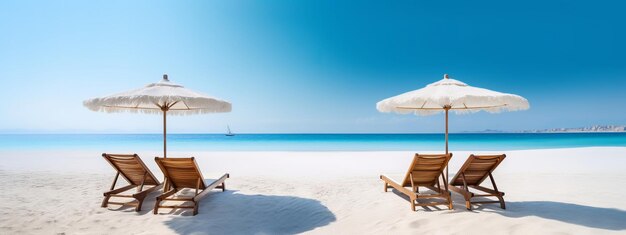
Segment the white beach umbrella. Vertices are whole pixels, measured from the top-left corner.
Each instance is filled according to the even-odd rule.
[[[91,110],[110,113],[115,112],[128,112],[154,114],[163,114],[163,140],[164,144],[163,149],[166,158],[166,125],[167,115],[186,115],[212,113],[231,112],[231,104],[226,101],[212,97],[187,89],[180,85],[170,82],[167,75],[165,73],[161,82],[149,84],[142,88],[123,92],[103,97],[90,99],[83,102],[84,106]]]
[[[443,79],[434,83],[430,84],[423,88],[385,99],[376,104],[377,109],[381,112],[393,112],[403,114],[413,114],[423,116],[437,114],[441,112],[445,112],[445,147],[446,155],[448,152],[448,114],[450,110],[456,113],[471,113],[481,111],[485,111],[491,113],[498,113],[504,111],[510,111],[525,110],[529,108],[529,104],[526,99],[518,95],[503,93],[481,88],[473,87],[454,79],[450,79],[446,73]]]

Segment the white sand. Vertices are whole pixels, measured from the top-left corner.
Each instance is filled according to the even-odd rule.
[[[381,173],[403,174],[412,157],[411,152],[211,152],[193,153],[207,178],[227,171],[232,176],[227,181],[227,192],[216,191],[201,201],[198,216],[190,216],[190,212],[162,210],[162,215],[152,215],[153,199],[146,201],[142,212],[136,214],[131,207],[113,206],[101,209],[102,192],[109,187],[115,171],[96,152],[40,151],[0,152],[0,234],[283,234],[302,233],[325,234],[382,234],[451,233],[474,234],[478,233],[515,234],[555,233],[572,234],[626,233],[626,148],[604,148],[504,151],[508,157],[496,171],[495,176],[500,190],[506,192],[507,210],[502,210],[494,203],[467,212],[463,199],[455,194],[453,211],[443,207],[418,208],[417,212],[411,211],[408,201],[394,192],[383,192],[383,184],[378,177]],[[152,159],[158,152],[138,152],[142,158],[158,177],[163,177]],[[456,152],[450,165],[452,175],[466,159],[468,152]],[[191,156],[191,153],[169,153],[173,157]]]

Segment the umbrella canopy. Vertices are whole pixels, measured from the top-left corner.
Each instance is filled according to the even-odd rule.
[[[231,111],[231,105],[229,102],[193,91],[174,83],[169,80],[167,75],[163,75],[163,79],[159,82],[150,84],[144,87],[107,96],[86,100],[83,102],[84,106],[91,110],[111,113],[114,112],[137,112],[153,114],[160,114],[165,110],[171,115],[184,115],[208,113],[219,113]]]
[[[413,113],[417,115],[431,115],[450,110],[456,113],[468,113],[482,111],[493,113],[497,113],[503,111],[510,111],[525,110],[529,108],[529,104],[526,99],[518,95],[503,93],[481,88],[473,87],[454,79],[450,79],[446,73],[443,79],[434,83],[430,84],[423,88],[385,99],[377,103],[376,107],[381,112],[393,112],[403,114]]]
[[[504,111],[510,111],[525,110],[529,108],[528,100],[520,96],[512,94],[498,92],[482,88],[473,87],[454,79],[450,79],[448,75],[444,73],[444,78],[423,88],[405,93],[382,100],[375,105],[380,112],[393,112],[402,114],[431,115],[443,112],[445,113],[445,152],[448,153],[448,114],[450,110],[456,113],[471,113],[480,111],[484,111],[492,113],[498,113]],[[446,167],[446,177],[448,172]]]
[[[164,157],[166,157],[166,119],[167,114],[176,115],[183,115],[230,112],[232,108],[229,102],[202,94],[188,89],[180,85],[170,82],[166,73],[160,82],[149,84],[145,87],[98,98],[89,99],[84,101],[82,104],[90,110],[110,113],[115,112],[138,112],[152,114],[163,114],[164,148]]]

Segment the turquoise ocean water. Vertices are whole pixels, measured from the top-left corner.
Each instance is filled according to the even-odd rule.
[[[168,139],[168,151],[175,151],[385,151],[389,150],[406,151],[436,151],[444,149],[444,134],[239,134],[232,137],[228,137],[222,134],[169,134]],[[123,151],[162,151],[162,135],[158,134],[2,134],[0,138],[0,150],[90,150],[106,152]],[[450,134],[450,151],[477,150],[485,151],[496,150],[513,150],[605,146],[613,146],[626,147],[626,133],[605,133],[525,134],[493,134]]]

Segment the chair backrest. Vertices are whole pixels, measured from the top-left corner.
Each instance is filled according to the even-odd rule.
[[[123,177],[129,184],[136,185],[141,185],[143,180],[144,185],[159,185],[160,183],[158,180],[140,158],[137,154],[109,154],[103,153],[102,155],[106,161],[110,163],[112,167],[116,169]],[[145,175],[145,182],[144,180]]]
[[[155,157],[155,160],[159,166],[169,183],[175,188],[196,188],[199,179],[200,183],[200,189],[206,188],[203,177],[195,161],[194,157],[188,158],[163,158]]]
[[[429,154],[427,155],[415,154],[414,158],[407,172],[402,184],[405,188],[411,186],[411,180],[415,186],[434,186],[437,182],[438,178],[442,173],[444,169],[447,165],[449,161],[452,156],[452,152],[447,154]]]
[[[463,180],[462,174],[464,174],[467,185],[477,185],[481,184],[498,165],[503,161],[506,156],[505,154],[497,155],[473,155],[472,153],[450,182],[450,184],[459,186],[464,185]]]

